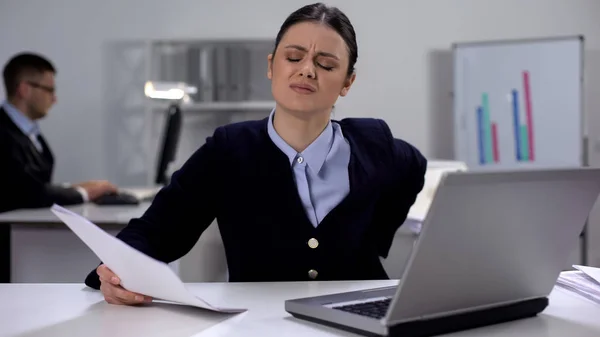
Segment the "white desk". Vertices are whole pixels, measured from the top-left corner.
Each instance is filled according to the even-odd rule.
[[[149,207],[150,203],[146,202],[136,205],[100,206],[91,203],[67,207],[70,210],[87,218],[92,222],[98,225],[126,225],[132,217],[138,217],[142,215],[145,210]],[[63,223],[47,208],[42,208],[38,209],[24,209],[12,211],[4,213],[0,213],[0,224],[45,224],[54,225]]]
[[[88,247],[82,242],[48,209],[29,209],[8,212],[0,214],[0,283],[14,282],[19,283],[50,283],[81,282],[87,273],[99,261]],[[219,282],[227,280],[227,270],[223,244],[215,221],[203,234],[193,249],[189,253],[173,266],[185,282]],[[99,206],[90,204],[68,207],[72,211],[84,216],[113,235],[122,229],[132,217],[140,217],[150,204],[143,203],[136,206]],[[400,278],[412,249],[416,237],[406,226],[402,226],[396,233],[388,259],[384,260],[383,264],[390,278]]]
[[[27,209],[13,211],[0,214],[0,283],[8,282],[12,279],[11,270],[16,262],[23,261],[34,263],[31,269],[43,269],[45,264],[42,260],[44,256],[53,257],[57,260],[79,263],[79,270],[84,266],[88,269],[92,268],[96,260],[91,251],[47,208]],[[131,218],[141,216],[145,210],[149,207],[149,203],[142,203],[138,205],[110,206],[100,206],[93,204],[86,204],[69,207],[69,209],[85,217],[113,234],[125,226]],[[16,254],[11,254],[13,241],[17,241],[26,236],[25,242],[21,245],[26,246]],[[88,258],[73,261],[73,255],[82,255]],[[21,273],[28,273],[27,269]],[[45,267],[52,269],[51,265]],[[79,278],[86,276],[81,274]]]
[[[228,300],[227,305],[245,307],[250,311],[237,315],[224,315],[184,306],[156,303],[143,307],[116,306],[105,303],[100,293],[79,284],[14,284],[0,285],[0,336],[12,337],[57,336],[129,336],[160,337],[267,336],[356,336],[346,332],[293,318],[284,311],[284,300],[294,298],[391,285],[395,281],[366,281],[358,282],[240,283],[219,283],[189,284],[189,290],[211,301]],[[555,289],[550,298],[550,306],[537,317],[453,334],[451,336],[494,336],[595,337],[600,336],[600,306],[561,289]]]

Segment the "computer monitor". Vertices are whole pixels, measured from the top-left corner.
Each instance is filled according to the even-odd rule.
[[[176,104],[171,104],[166,112],[165,124],[162,139],[161,151],[159,155],[155,183],[158,185],[167,185],[170,179],[168,175],[168,167],[175,159],[181,131],[182,123],[182,115],[181,108]]]

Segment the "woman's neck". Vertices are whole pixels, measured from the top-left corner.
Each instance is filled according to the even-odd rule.
[[[276,131],[283,140],[295,150],[298,152],[304,151],[323,131],[329,122],[330,118],[330,114],[325,112],[323,113],[315,114],[309,117],[299,117],[292,113],[287,112],[277,107],[274,116],[273,124]]]

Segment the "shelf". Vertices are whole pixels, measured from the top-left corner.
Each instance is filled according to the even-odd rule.
[[[272,110],[275,106],[275,101],[240,101],[238,102],[212,102],[190,103],[182,103],[181,106],[182,111],[187,112],[205,112],[228,111],[240,111],[263,110]],[[166,110],[170,104],[168,103],[153,103],[152,108],[159,110]]]

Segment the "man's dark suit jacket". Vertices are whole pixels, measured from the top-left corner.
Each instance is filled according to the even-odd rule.
[[[54,164],[53,154],[43,137],[38,137],[43,149],[42,153],[38,151],[33,142],[21,131],[4,110],[0,107],[0,199],[0,212],[24,208],[32,208],[49,207],[54,203],[62,205],[78,204],[84,201],[77,189],[51,184]]]
[[[170,183],[158,193],[150,207],[141,218],[134,219],[116,236],[134,248],[160,261],[171,262],[185,255],[195,244],[202,233],[216,217],[224,245],[231,282],[327,280],[359,280],[388,278],[379,258],[387,256],[396,231],[405,220],[409,210],[423,186],[427,161],[416,148],[404,141],[394,138],[386,123],[380,120],[350,118],[339,121],[344,136],[350,144],[351,154],[349,165],[350,192],[343,201],[330,212],[315,229],[306,214],[298,193],[289,159],[272,141],[267,134],[267,119],[237,123],[218,128],[202,147],[174,174]],[[86,279],[87,285],[97,289],[100,285],[98,275],[93,270]]]

